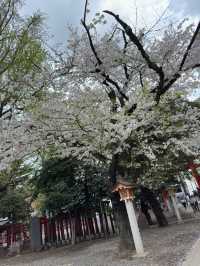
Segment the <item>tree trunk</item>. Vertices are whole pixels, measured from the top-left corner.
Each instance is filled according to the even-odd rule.
[[[129,221],[125,205],[125,203],[121,201],[120,200],[118,193],[114,193],[112,198],[112,202],[115,216],[116,218],[116,222],[119,232],[120,241],[119,242],[119,249],[120,251],[129,250],[134,250],[135,248],[133,239],[132,235]]]
[[[110,220],[112,231],[113,236],[115,233],[115,228],[112,214],[110,214],[109,216],[110,218]]]
[[[119,235],[120,239],[119,244],[119,251],[122,252],[128,250],[134,250],[135,248],[133,239],[132,235],[129,221],[128,216],[125,205],[124,201],[120,201],[120,197],[118,193],[112,193],[111,199],[117,226],[119,231]],[[112,162],[110,168],[110,173],[111,181],[113,186],[115,185],[117,181],[117,177],[118,159],[118,155],[114,155],[112,159]]]
[[[149,189],[145,187],[141,186],[141,194],[144,199],[149,202],[150,205],[156,217],[158,223],[160,227],[167,226],[168,224],[168,222],[164,214],[159,202],[156,198],[156,197],[153,192]]]
[[[145,217],[147,221],[148,225],[153,225],[154,224],[152,220],[151,215],[150,215],[148,210],[146,211],[142,211],[145,216]]]

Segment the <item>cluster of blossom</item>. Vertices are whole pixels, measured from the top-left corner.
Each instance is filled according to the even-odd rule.
[[[107,34],[99,39],[95,31],[90,34],[91,41],[86,34],[79,34],[74,29],[66,51],[62,53],[57,52],[55,62],[57,78],[53,80],[53,87],[47,91],[44,101],[37,105],[35,111],[25,113],[23,119],[17,120],[11,120],[12,126],[6,128],[2,138],[1,147],[5,155],[6,147],[5,143],[10,141],[13,147],[9,150],[11,161],[16,155],[29,153],[53,147],[56,155],[61,157],[72,156],[84,160],[96,159],[111,162],[114,155],[118,155],[120,164],[139,182],[153,182],[153,180],[162,180],[176,174],[185,167],[186,162],[199,154],[199,144],[200,120],[199,108],[188,101],[184,93],[189,89],[196,88],[199,84],[199,74],[196,66],[200,60],[199,33],[184,63],[184,67],[180,67],[193,34],[194,26],[192,25],[185,27],[181,23],[178,27],[170,26],[160,37],[153,40],[144,39],[145,34],[141,35],[143,47],[149,52],[150,64],[146,62],[137,47],[126,37],[122,39],[124,31],[120,30],[113,34]],[[152,69],[151,64],[158,71],[161,66],[165,78],[163,82],[167,83],[175,75],[177,81],[172,83],[171,90],[164,93],[158,103],[156,103],[152,91],[160,81]],[[15,123],[20,123],[19,129],[15,129]]]
[[[190,105],[190,103],[180,96],[179,98],[173,93],[167,94],[162,100],[160,106],[156,106],[150,94],[140,95],[138,101],[138,107],[131,116],[124,115],[126,110],[122,109],[117,113],[110,112],[109,101],[106,94],[102,92],[101,87],[97,88],[89,88],[80,91],[79,95],[75,95],[71,98],[64,99],[61,95],[54,95],[50,94],[48,99],[37,110],[34,114],[30,114],[30,120],[32,124],[27,124],[28,131],[24,132],[24,142],[27,148],[28,143],[32,143],[32,151],[39,149],[47,149],[51,146],[55,147],[56,155],[61,157],[72,156],[84,160],[95,158],[99,160],[104,160],[111,161],[113,154],[119,154],[127,153],[127,160],[125,162],[127,169],[138,174],[137,178],[137,182],[145,180],[147,183],[156,180],[161,180],[169,178],[173,173],[174,177],[182,168],[183,170],[189,160],[195,158],[198,154],[199,149],[198,142],[196,144],[196,134],[199,139],[200,119],[199,109]],[[131,156],[131,162],[128,161],[128,156]]]

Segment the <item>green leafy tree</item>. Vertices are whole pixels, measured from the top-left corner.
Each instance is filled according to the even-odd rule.
[[[54,214],[66,210],[72,212],[85,209],[95,209],[100,208],[100,203],[102,199],[108,196],[109,187],[106,170],[101,165],[95,164],[87,164],[72,158],[61,159],[55,158],[54,159],[50,159],[44,162],[41,169],[32,180],[33,194],[33,198],[40,201],[40,207],[41,211],[47,210]]]
[[[0,90],[1,94],[0,101],[0,117],[11,115],[14,110],[20,110],[26,107],[28,102],[30,105],[30,100],[33,101],[35,97],[40,94],[44,85],[41,80],[40,69],[42,63],[45,57],[45,52],[42,46],[42,37],[41,32],[42,18],[40,14],[36,14],[26,19],[21,18],[18,11],[21,6],[21,1],[17,0],[4,0],[0,2],[0,82]]]
[[[18,222],[26,222],[29,216],[29,214],[30,210],[29,205],[23,193],[24,192],[10,190],[0,198],[0,217],[8,217],[9,221],[12,221],[13,223]]]
[[[32,169],[28,166],[22,161],[15,161],[9,169],[3,170],[0,173],[0,217],[8,217],[10,221],[15,222],[26,222],[29,217],[30,211],[30,199],[27,187],[26,188],[27,181],[31,173]]]
[[[0,3],[0,133],[0,169],[6,168],[9,162],[13,162],[16,158],[20,158],[20,140],[24,135],[24,131],[27,131],[27,126],[25,112],[33,110],[40,99],[44,96],[48,78],[47,79],[48,74],[42,70],[44,67],[44,62],[46,58],[46,52],[43,46],[43,40],[42,23],[43,19],[41,15],[37,13],[25,19],[18,14],[22,4],[20,0],[2,0]],[[14,150],[15,155],[12,154]]]

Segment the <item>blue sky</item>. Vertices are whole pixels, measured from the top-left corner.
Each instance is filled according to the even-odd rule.
[[[200,0],[90,0],[90,6],[91,14],[94,14],[98,11],[105,9],[109,9],[114,11],[121,15],[128,22],[134,25],[136,21],[136,8],[137,10],[137,20],[138,24],[143,25],[147,25],[152,24],[168,6],[168,12],[171,16],[175,16],[179,18],[188,16],[195,20],[200,19]],[[80,19],[82,15],[83,11],[84,4],[85,0],[25,0],[25,4],[21,12],[24,15],[29,15],[39,10],[45,15],[46,19],[46,24],[50,35],[54,36],[51,41],[53,43],[65,42],[67,39],[67,25],[70,24],[78,26],[80,25]]]

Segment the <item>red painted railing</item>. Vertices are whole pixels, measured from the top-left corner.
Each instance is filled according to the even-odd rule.
[[[49,219],[45,217],[40,218],[40,222],[41,240],[43,246],[55,244],[66,244],[70,243],[74,244],[81,241],[94,239],[99,238],[112,236],[116,233],[115,224],[112,214],[102,213],[94,213],[93,215],[81,214],[80,213],[73,216],[68,213],[63,213]]]
[[[0,247],[9,247],[14,243],[18,241],[21,241],[22,244],[25,240],[29,240],[29,233],[27,228],[28,227],[23,224],[11,224],[10,223],[0,226]]]

